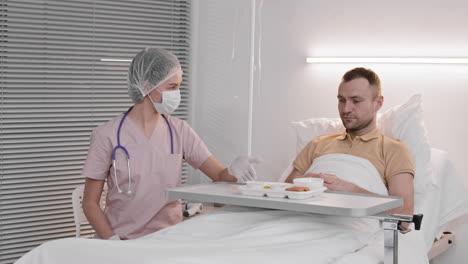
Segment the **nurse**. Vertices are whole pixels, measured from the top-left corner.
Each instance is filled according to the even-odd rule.
[[[97,127],[92,132],[87,159],[81,174],[86,178],[83,205],[84,213],[100,239],[134,239],[178,223],[182,221],[181,200],[168,200],[165,196],[165,190],[176,186],[181,183],[181,172],[182,160],[188,162],[192,167],[201,171],[214,181],[242,182],[255,179],[254,164],[260,161],[248,157],[237,157],[227,169],[211,154],[201,139],[186,122],[170,115],[180,104],[180,85],[182,81],[182,72],[180,64],[175,55],[165,50],[156,48],[148,48],[139,52],[132,61],[128,73],[128,92],[134,104],[128,111]],[[108,187],[105,211],[98,206],[106,179]]]

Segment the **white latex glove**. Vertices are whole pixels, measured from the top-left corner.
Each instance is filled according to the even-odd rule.
[[[228,168],[228,173],[231,175],[236,177],[238,183],[242,183],[247,181],[251,181],[256,179],[256,173],[254,168],[254,164],[258,164],[262,161],[258,159],[253,157],[247,156],[238,156],[233,160]]]
[[[122,240],[120,238],[116,233],[116,235],[110,237],[106,240]]]

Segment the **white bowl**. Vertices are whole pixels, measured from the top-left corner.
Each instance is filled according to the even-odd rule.
[[[293,180],[294,185],[297,186],[307,187],[311,189],[317,189],[323,187],[324,180],[321,178],[316,178],[309,177],[305,178],[297,178]]]

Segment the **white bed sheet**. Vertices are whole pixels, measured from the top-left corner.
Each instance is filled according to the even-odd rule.
[[[344,218],[285,211],[235,207],[227,207],[196,217],[179,224],[135,240],[127,241],[111,241],[92,239],[64,239],[52,241],[33,250],[19,260],[16,264],[79,264],[83,263],[96,264],[110,263],[114,264],[125,263],[201,263],[207,264],[230,263],[270,263],[294,263],[301,262],[346,264],[350,263],[371,264],[381,263],[383,248],[383,236],[376,219]],[[422,238],[409,235],[401,236],[400,263],[427,263]],[[413,245],[423,245],[419,249]],[[404,248],[412,248],[410,252]]]
[[[136,240],[126,241],[113,241],[82,239],[62,239],[46,243],[30,252],[16,263],[21,264],[38,264],[119,263],[200,263],[208,264],[229,263],[294,263],[307,261],[314,263],[333,263],[366,246],[369,242],[373,242],[380,229],[377,220],[373,219],[330,217],[326,216],[276,210],[267,210],[255,208],[228,207],[194,218]],[[376,264],[370,259],[364,263]]]

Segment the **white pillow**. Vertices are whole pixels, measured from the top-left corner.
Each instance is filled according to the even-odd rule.
[[[431,151],[423,119],[423,113],[421,104],[421,95],[419,94],[411,97],[405,104],[394,107],[378,115],[377,125],[383,134],[389,137],[401,140],[408,148],[412,154],[415,165],[415,175],[414,184],[416,193],[423,193],[431,189],[435,186],[435,180],[433,179],[432,170],[430,162],[431,155]],[[345,130],[339,118],[315,118],[296,122],[291,123],[297,135],[296,153],[299,153],[306,144],[316,137],[325,134],[340,132]]]

